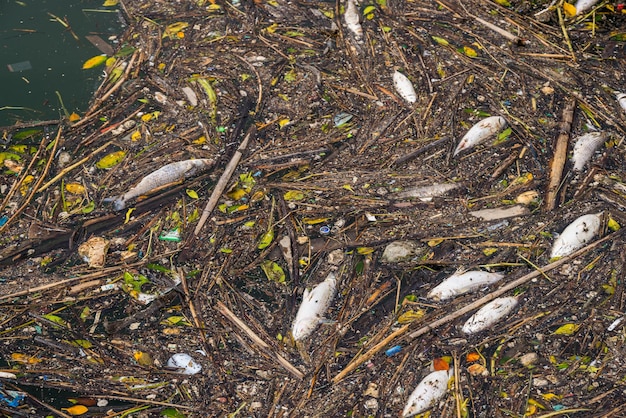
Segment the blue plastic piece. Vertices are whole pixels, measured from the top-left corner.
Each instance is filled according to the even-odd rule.
[[[395,346],[385,351],[385,354],[389,357],[393,356],[397,354],[402,350],[402,346],[398,345]]]

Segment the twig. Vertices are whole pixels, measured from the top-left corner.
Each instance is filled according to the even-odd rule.
[[[271,346],[262,339],[240,319],[220,301],[218,300],[216,308],[223,315],[246,334],[249,338],[261,348],[265,350],[271,350]],[[296,368],[287,360],[278,354],[277,353],[273,353],[280,364],[288,371],[293,374],[296,378],[300,379],[304,378],[304,374]]]
[[[511,290],[526,283],[539,275],[544,274],[597,247],[605,242],[615,238],[622,233],[623,229],[600,239],[585,247],[566,257],[564,257],[546,266],[542,269],[531,272],[485,296],[441,318],[415,331],[408,335],[407,339],[412,340],[456,319],[478,308]],[[361,356],[352,360],[343,370],[332,379],[332,383],[338,383],[359,366],[371,358],[397,337],[401,336],[406,333],[410,324],[408,324],[393,333]]]
[[[102,151],[107,147],[112,144],[112,141],[109,141],[91,153],[87,156],[71,165],[63,169],[59,174],[42,186],[36,192],[41,192],[45,190],[53,184],[55,183],[63,177],[69,172],[88,161],[90,159],[95,155]]]
[[[214,189],[203,211],[200,219],[194,231],[194,236],[197,236],[203,227],[222,194],[226,188],[227,184],[235,170],[243,154],[246,149],[251,138],[256,132],[256,126],[252,124],[240,145],[229,162]]]
[[[553,158],[550,167],[550,180],[547,191],[546,198],[546,210],[550,211],[554,209],[556,205],[556,200],[567,156],[567,150],[575,106],[576,100],[571,96],[563,111],[562,120],[559,129],[559,133]]]
[[[199,316],[192,299],[190,295],[185,273],[182,268],[178,268],[177,271],[181,281],[181,285],[184,296],[185,301],[188,305],[197,330],[199,331],[202,340],[206,345],[206,336],[204,330],[204,323]]]
[[[45,167],[40,177],[37,182],[32,188],[31,192],[24,203],[22,205],[0,229],[0,233],[4,232],[8,227],[26,208],[30,204],[38,190],[41,184],[44,180],[49,170],[55,155],[58,144],[60,140],[62,130],[62,126],[59,126],[56,137],[53,142],[53,146],[49,157]]]

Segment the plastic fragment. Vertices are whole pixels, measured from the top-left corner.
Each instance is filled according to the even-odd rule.
[[[167,362],[167,366],[173,368],[178,369],[178,372],[183,374],[190,375],[196,374],[200,372],[202,368],[202,366],[195,362],[192,357],[188,354],[184,353],[178,353],[171,356]]]
[[[395,346],[385,351],[385,355],[389,357],[391,357],[401,352],[402,348],[402,346],[398,345]]]

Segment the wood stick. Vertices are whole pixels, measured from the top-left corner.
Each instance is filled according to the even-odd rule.
[[[599,246],[605,242],[614,239],[624,231],[620,230],[592,243],[568,256],[549,264],[542,269],[536,270],[517,279],[489,294],[415,331],[408,335],[407,339],[412,340],[456,319],[478,308],[509,291],[528,282],[533,279],[562,265]],[[397,337],[403,336],[409,328],[409,324],[399,329],[362,355],[354,359],[339,373],[332,380],[333,383],[338,383],[359,366],[370,359]]]
[[[21,207],[17,209],[14,213],[6,222],[0,229],[0,233],[5,231],[14,220],[21,215],[22,212],[29,206],[38,190],[48,173],[51,165],[56,153],[57,148],[61,138],[62,126],[59,126],[56,137],[53,142],[53,146],[51,150],[50,155],[46,164],[42,172],[40,177],[35,184],[34,184],[30,193]]]
[[[203,211],[200,219],[194,231],[194,236],[197,236],[203,227],[222,194],[226,188],[227,184],[235,170],[241,158],[249,143],[251,137],[255,135],[256,131],[256,125],[253,124],[249,129],[240,145],[229,162],[214,189]]]
[[[546,202],[546,210],[551,211],[556,207],[556,202],[558,193],[567,156],[567,150],[575,106],[576,102],[575,98],[570,97],[564,109],[561,123],[559,129],[559,134],[550,167],[550,181],[547,189]]]
[[[216,309],[240,329],[256,344],[265,352],[271,350],[271,346],[262,339],[250,328],[220,301],[218,301],[217,304]],[[304,378],[304,374],[283,357],[276,353],[272,353],[280,364],[288,371],[293,374],[296,378],[300,379]]]

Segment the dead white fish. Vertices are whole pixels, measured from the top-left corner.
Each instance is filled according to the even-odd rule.
[[[400,72],[396,70],[393,75],[393,80],[394,86],[399,95],[405,100],[410,103],[416,103],[417,97],[414,87],[412,83],[407,76]]]
[[[443,281],[429,292],[427,297],[436,301],[440,301],[448,299],[470,292],[474,291],[497,282],[505,276],[500,273],[493,273],[482,271],[468,271],[461,274],[454,274]]]
[[[176,162],[168,164],[153,172],[142,179],[139,183],[124,194],[104,199],[104,202],[111,202],[115,210],[121,210],[125,208],[126,202],[134,198],[148,193],[153,190],[171,183],[177,182],[193,176],[202,171],[209,169],[213,164],[213,160],[209,159],[195,159]]]
[[[600,231],[602,220],[602,213],[584,215],[578,218],[568,225],[558,237],[552,246],[551,258],[559,257],[563,257],[571,254],[582,247],[593,239]]]
[[[594,6],[598,1],[599,0],[578,0],[576,4],[575,5],[576,11],[576,15],[580,15],[582,14]]]
[[[518,304],[518,299],[515,297],[502,297],[496,299],[485,305],[478,311],[468,319],[462,328],[462,331],[467,334],[473,334],[485,330],[498,322],[514,310]]]
[[[463,137],[456,148],[454,155],[455,156],[460,152],[473,147],[483,142],[487,139],[501,132],[507,125],[506,119],[500,116],[492,116],[484,119],[474,125]]]
[[[410,417],[424,412],[433,407],[443,398],[447,391],[448,387],[448,382],[453,373],[453,367],[448,370],[441,370],[432,372],[422,379],[415,389],[410,395],[402,413],[402,417]]]
[[[359,13],[354,0],[346,0],[346,5],[344,15],[345,22],[347,27],[353,34],[357,40],[361,39],[363,35],[363,31],[362,27],[360,23],[360,18]]]
[[[604,132],[590,132],[580,136],[575,141],[571,160],[574,166],[574,171],[582,171],[584,167],[591,159],[596,150],[606,141],[608,135]]]
[[[626,111],[626,93],[624,93],[616,91],[615,93],[617,101],[624,111]]]
[[[307,337],[312,333],[322,320],[325,313],[335,296],[337,283],[336,277],[334,273],[330,273],[324,281],[320,283],[311,290],[305,289],[302,302],[297,313],[292,326],[292,335],[295,341],[301,340]]]
[[[396,195],[399,199],[410,198],[417,198],[423,202],[427,202],[432,201],[432,198],[442,196],[455,189],[461,187],[461,184],[457,183],[435,183],[435,184],[408,189]]]

